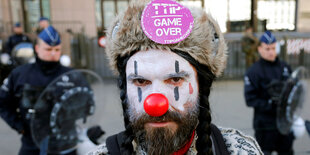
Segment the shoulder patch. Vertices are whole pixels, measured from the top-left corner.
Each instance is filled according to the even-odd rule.
[[[245,85],[251,85],[251,83],[248,76],[246,76],[245,75],[244,80]]]
[[[285,67],[284,66],[282,75],[286,77],[290,76],[290,75],[289,71],[287,67]]]
[[[258,144],[254,138],[250,136],[248,136],[239,131],[235,129],[225,128],[219,128],[223,136],[227,149],[231,155],[247,154],[248,155],[263,155],[263,153],[260,148]]]

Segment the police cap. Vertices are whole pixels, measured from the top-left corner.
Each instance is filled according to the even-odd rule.
[[[14,24],[14,27],[21,27],[21,24],[18,22]]]
[[[39,19],[39,23],[41,21],[48,21],[50,20],[46,17],[40,17]]]
[[[269,31],[265,31],[265,33],[261,36],[260,41],[261,42],[268,44],[272,44],[276,42],[276,39],[274,35]]]
[[[43,31],[37,36],[41,39],[46,43],[51,46],[55,46],[60,44],[61,42],[59,34],[55,28],[51,26],[49,26],[43,30]]]

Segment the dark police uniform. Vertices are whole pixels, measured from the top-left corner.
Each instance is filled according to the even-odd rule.
[[[252,65],[247,71],[244,80],[244,94],[247,105],[254,108],[254,121],[253,123],[255,131],[255,136],[257,140],[263,151],[266,155],[271,154],[272,151],[277,151],[279,155],[288,154],[293,154],[293,149],[292,149],[294,137],[292,132],[288,135],[283,135],[278,131],[276,122],[277,114],[277,105],[275,91],[281,91],[282,87],[278,87],[276,83],[280,83],[286,81],[289,77],[291,73],[291,69],[289,65],[282,61],[277,58],[273,62],[265,60],[261,57],[260,60]],[[276,38],[270,31],[266,31],[260,38],[260,42],[270,45],[276,43]]]
[[[31,42],[31,41],[28,36],[27,36],[23,34],[15,34],[11,36],[8,39],[6,46],[6,51],[10,56],[11,54],[11,53],[14,47],[18,44],[22,42]]]
[[[0,92],[0,114],[3,119],[14,129],[19,133],[23,132],[22,141],[22,147],[19,154],[39,154],[39,150],[36,146],[31,136],[30,125],[30,119],[31,118],[27,117],[28,109],[23,106],[22,99],[23,91],[25,84],[27,84],[33,87],[44,87],[48,85],[52,80],[71,69],[63,66],[58,62],[49,62],[41,61],[38,57],[36,63],[32,64],[28,64],[20,66],[13,70],[2,86]]]
[[[7,122],[9,126],[16,130],[18,132],[22,134],[22,146],[19,152],[20,155],[31,155],[40,154],[40,150],[35,144],[32,138],[30,127],[30,121],[31,115],[29,115],[29,110],[31,106],[25,104],[25,99],[30,99],[24,96],[30,95],[34,103],[35,103],[39,95],[45,87],[57,77],[68,71],[72,69],[62,66],[59,61],[55,62],[51,62],[43,61],[37,58],[35,63],[31,64],[26,64],[18,67],[13,70],[9,76],[4,82],[0,90],[0,114],[3,119]],[[51,26],[42,31],[38,36],[38,37],[51,46],[55,46],[61,43],[59,35],[55,29]],[[37,91],[28,91],[32,89]],[[75,154],[75,151],[71,152]],[[28,93],[33,92],[29,95]]]
[[[292,144],[294,138],[292,134],[288,135],[282,135],[278,132],[276,124],[276,105],[271,99],[271,97],[267,90],[270,83],[275,80],[284,81],[290,76],[291,70],[289,66],[285,62],[281,61],[277,58],[274,62],[267,61],[261,58],[260,60],[252,65],[248,70],[244,78],[244,82],[245,84],[244,89],[244,93],[247,105],[254,108],[254,123],[253,123],[257,140],[263,150],[278,150],[279,152],[284,151],[288,151],[292,150]]]

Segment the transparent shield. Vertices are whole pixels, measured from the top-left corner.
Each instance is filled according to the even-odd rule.
[[[280,103],[278,104],[277,111],[277,127],[279,131],[283,134],[289,134],[291,131],[292,126],[294,122],[297,118],[301,116],[303,105],[305,103],[307,90],[307,84],[309,80],[309,75],[307,69],[303,67],[298,67],[291,75],[289,79],[285,82],[284,87],[281,93],[280,99]]]
[[[30,112],[32,112],[31,123],[31,130],[34,141],[41,150],[45,150],[49,153],[65,153],[74,150],[81,141],[79,136],[83,130],[93,126],[98,125],[95,118],[101,118],[104,108],[104,99],[102,96],[104,85],[102,79],[95,73],[89,70],[73,70],[58,77],[45,88],[40,95],[33,108]]]

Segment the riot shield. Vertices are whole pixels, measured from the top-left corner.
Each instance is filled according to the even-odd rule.
[[[306,68],[302,67],[298,67],[284,83],[283,86],[279,99],[279,102],[277,108],[277,127],[280,132],[281,133],[285,135],[289,134],[292,130],[292,126],[295,120],[300,117],[301,112],[305,99],[305,95],[307,91],[307,78],[309,78],[308,72],[307,72]]]
[[[32,136],[37,146],[43,151],[50,153],[60,154],[70,152],[75,149],[80,141],[79,136],[80,132],[84,129],[92,126],[97,125],[93,117],[100,117],[100,111],[104,109],[102,99],[99,99],[100,95],[103,91],[103,83],[100,77],[94,72],[87,70],[73,70],[58,77],[48,85],[40,95],[33,108],[28,112],[32,113],[31,118],[31,128]]]

